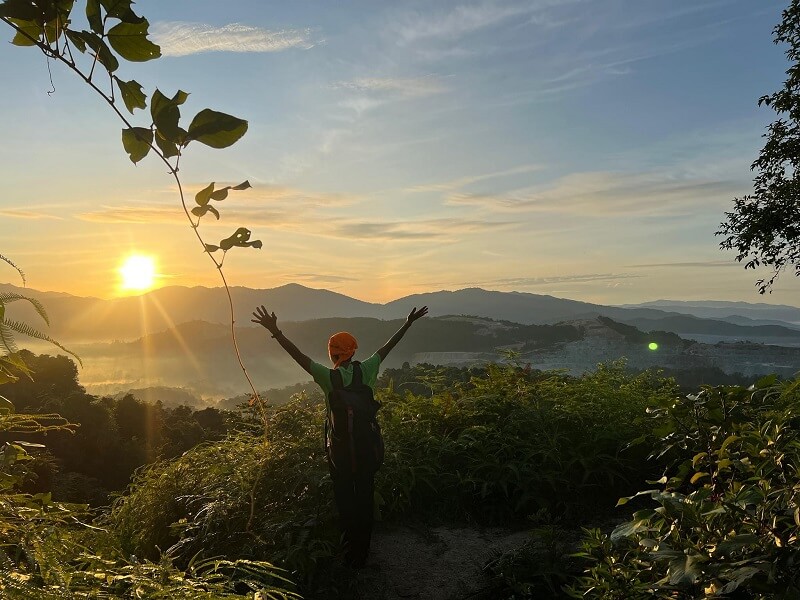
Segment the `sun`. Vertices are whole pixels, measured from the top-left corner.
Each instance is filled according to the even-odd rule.
[[[123,290],[136,291],[143,291],[153,288],[156,277],[156,268],[155,259],[150,256],[134,254],[127,257],[123,262],[119,269],[119,273],[121,278],[121,287]]]

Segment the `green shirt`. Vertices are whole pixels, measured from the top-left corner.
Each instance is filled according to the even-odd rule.
[[[361,363],[362,382],[374,390],[375,385],[377,381],[381,360],[379,355],[376,353]],[[322,389],[326,397],[326,403],[330,393],[333,389],[333,385],[330,377],[330,369],[312,360],[310,367],[311,373],[314,380]],[[353,364],[352,362],[345,367],[341,366],[338,369],[342,376],[343,386],[349,386],[353,379]]]

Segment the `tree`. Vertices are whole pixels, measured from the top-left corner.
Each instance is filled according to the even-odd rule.
[[[771,292],[773,284],[784,269],[793,268],[796,276],[800,276],[800,174],[797,169],[800,164],[800,0],[791,0],[789,7],[782,12],[782,22],[773,29],[775,44],[788,44],[786,55],[790,62],[783,88],[759,99],[759,104],[771,107],[780,117],[768,127],[764,137],[766,141],[757,160],[750,166],[756,173],[753,194],[734,199],[733,211],[725,213],[727,220],[721,224],[717,234],[727,236],[720,244],[722,249],[737,251],[736,261],[745,261],[745,268],[770,267],[773,273],[767,278],[759,279],[756,284],[760,293]]]

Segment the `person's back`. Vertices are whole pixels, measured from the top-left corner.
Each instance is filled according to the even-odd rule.
[[[427,314],[427,307],[412,310],[403,326],[378,351],[361,363],[353,360],[358,345],[356,339],[347,332],[335,333],[328,341],[328,352],[334,369],[317,363],[304,354],[278,329],[276,316],[261,306],[254,311],[252,321],[263,325],[301,367],[309,373],[324,392],[327,406],[326,431],[326,453],[342,529],[346,563],[357,568],[365,563],[369,550],[374,514],[374,476],[383,458],[383,442],[375,415],[379,407],[374,398],[374,390],[381,364],[391,350],[399,341],[414,321]]]

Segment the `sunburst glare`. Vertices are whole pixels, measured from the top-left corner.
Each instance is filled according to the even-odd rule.
[[[151,256],[134,254],[127,257],[123,262],[119,269],[121,289],[125,291],[145,291],[150,289],[154,286],[157,276],[155,259]]]

